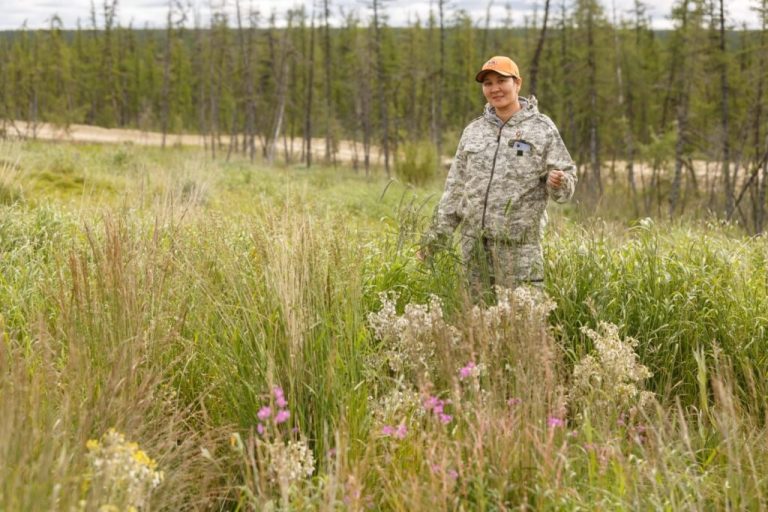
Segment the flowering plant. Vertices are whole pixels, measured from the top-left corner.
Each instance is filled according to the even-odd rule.
[[[157,469],[157,462],[140,449],[137,443],[128,441],[124,435],[111,427],[99,440],[92,439],[87,442],[88,458],[90,469],[87,477],[90,500],[97,503],[100,508],[116,507],[120,509],[142,508],[148,505],[151,493],[163,480],[165,474]]]

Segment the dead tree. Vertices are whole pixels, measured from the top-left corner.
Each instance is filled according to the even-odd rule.
[[[753,127],[755,151],[756,155],[760,155],[761,132],[764,90],[764,80],[760,77],[765,77],[768,72],[768,63],[765,58],[768,50],[768,0],[761,0],[761,7],[757,9],[761,17],[761,31],[758,49],[759,60],[758,64],[756,102],[755,114]],[[764,157],[761,165],[757,164],[756,170],[762,169],[762,177],[758,180],[754,211],[755,223],[755,229],[757,233],[762,233],[764,229],[766,202],[766,193],[768,189],[768,163]],[[765,138],[764,154],[768,156],[768,133]]]
[[[632,128],[634,119],[632,105],[631,86],[626,88],[627,94],[625,98],[625,89],[623,69],[623,50],[618,30],[615,7],[615,2],[613,5],[613,11],[615,62],[615,67],[617,83],[619,109],[621,114],[621,124],[624,132],[623,134],[626,152],[626,163],[627,177],[629,189],[636,214],[639,213],[637,201],[637,193],[634,174],[634,159],[635,155],[634,142],[634,138]]]
[[[602,195],[603,190],[602,186],[600,152],[600,143],[598,129],[597,83],[597,70],[594,22],[594,6],[590,4],[587,8],[586,31],[587,29],[587,56],[588,78],[588,94],[590,111],[589,120],[589,146],[591,167],[593,178],[597,187],[598,194]]]
[[[545,43],[548,25],[548,20],[550,8],[550,0],[545,0],[543,22],[530,67],[530,84],[529,89],[531,95],[535,95],[537,90],[537,83],[540,61],[543,49]]]
[[[389,143],[389,120],[388,103],[386,91],[387,75],[382,46],[382,35],[380,18],[381,0],[372,0],[373,16],[374,48],[375,51],[377,72],[377,87],[380,111],[381,133],[382,150],[384,158],[385,170],[388,178],[391,173],[390,166]],[[442,0],[439,2],[442,6]]]
[[[235,0],[242,71],[243,107],[245,112],[243,141],[242,148],[243,152],[248,154],[251,161],[255,158],[254,132],[255,128],[255,102],[253,68],[253,37],[255,30],[254,25],[258,23],[258,14],[251,11],[249,13],[249,26],[247,32],[242,22],[240,0]],[[236,137],[235,129],[231,136]]]
[[[446,51],[445,46],[446,35],[445,26],[445,0],[438,0],[439,18],[439,67],[437,77],[436,97],[434,99],[435,110],[434,115],[434,141],[438,158],[438,165],[440,165],[442,150],[442,131],[443,109],[444,84],[445,80],[445,55]]]
[[[689,90],[690,79],[688,73],[687,59],[682,58],[680,63],[681,71],[675,82],[676,125],[675,162],[673,179],[669,199],[669,213],[670,217],[674,216],[681,188],[683,169],[685,162],[685,147],[687,142]],[[687,35],[688,23],[688,0],[683,0],[681,6],[681,25],[679,31],[681,39],[680,44],[674,47],[687,48],[689,39]]]
[[[288,37],[291,31],[293,22],[293,12],[289,10],[288,15],[287,25],[283,32],[283,35],[280,46],[280,59],[278,65],[278,72],[276,80],[277,104],[271,137],[268,144],[267,153],[267,160],[270,164],[274,163],[275,154],[277,142],[282,131],[287,99],[287,89],[288,65],[291,54],[289,41]]]
[[[731,150],[730,146],[729,127],[729,86],[727,72],[726,39],[725,30],[724,0],[719,0],[719,55],[720,59],[721,111],[722,149],[722,160],[723,178],[725,187],[726,203],[725,202],[726,218],[731,219],[734,212],[735,203],[734,192],[734,184],[731,179],[730,166],[730,154]]]
[[[335,163],[335,153],[333,150],[333,135],[332,131],[333,115],[332,80],[332,64],[331,43],[329,19],[330,11],[329,0],[323,0],[324,31],[323,36],[324,54],[325,84],[325,101],[326,123],[325,154],[326,163]]]
[[[305,126],[304,128],[305,160],[307,168],[310,168],[312,164],[312,108],[314,83],[315,35],[315,12],[313,7],[310,29],[309,52],[309,57],[307,65],[307,93],[305,109]]]
[[[162,138],[161,147],[166,148],[166,139],[169,127],[170,93],[172,51],[173,37],[174,33],[173,26],[174,28],[173,15],[175,6],[175,2],[169,0],[166,21],[166,33],[163,62],[163,82],[161,96],[162,105],[161,106],[161,124]]]

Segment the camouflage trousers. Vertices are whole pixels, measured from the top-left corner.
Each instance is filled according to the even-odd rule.
[[[541,244],[537,241],[527,241],[523,243],[500,241],[483,237],[467,237],[462,240],[461,246],[466,278],[470,293],[475,301],[482,300],[489,303],[494,301],[494,285],[511,289],[524,285],[531,286],[539,289],[543,287],[543,256]]]

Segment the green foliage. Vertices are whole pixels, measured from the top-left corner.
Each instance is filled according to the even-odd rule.
[[[397,176],[405,182],[417,185],[423,185],[431,181],[436,174],[439,160],[433,145],[425,142],[409,142],[402,145],[402,157],[398,160],[396,168]]]
[[[678,397],[685,403],[695,403],[698,386],[694,352],[702,348],[706,354],[722,353],[736,365],[734,387],[744,397],[753,392],[752,372],[768,373],[768,360],[764,353],[765,333],[768,329],[768,318],[764,313],[768,305],[765,282],[766,256],[765,239],[734,238],[712,231],[714,225],[696,228],[656,226],[647,218],[626,233],[611,235],[598,225],[589,230],[574,229],[552,238],[548,244],[550,269],[548,290],[560,306],[554,314],[554,321],[563,328],[568,350],[574,360],[581,356],[586,347],[579,331],[582,325],[593,325],[602,320],[621,326],[622,332],[641,341],[638,350],[642,360],[654,373],[653,388],[663,397]]]
[[[346,169],[263,169],[235,157],[228,162],[202,160],[198,151],[31,144],[0,148],[0,157],[30,171],[13,179],[27,201],[0,206],[0,409],[0,510],[34,510],[98,508],[127,482],[101,472],[95,462],[108,454],[93,443],[115,428],[132,458],[119,467],[163,471],[162,483],[144,487],[140,497],[151,509],[363,509],[397,510],[530,508],[535,509],[761,509],[768,495],[765,411],[768,360],[765,356],[768,254],[764,238],[745,238],[735,227],[718,224],[570,224],[558,208],[546,239],[547,289],[557,308],[532,293],[503,294],[493,307],[476,308],[466,300],[459,263],[451,249],[422,264],[413,256],[439,191],[365,178]],[[571,403],[574,366],[586,367],[597,337],[582,327],[596,328],[604,339],[598,364],[579,385],[617,366],[611,358],[616,346],[637,371],[630,380],[617,376]],[[36,186],[38,170],[60,177],[82,176],[87,185],[75,194],[50,195]],[[630,407],[631,394],[611,395],[610,383],[657,393],[646,409]],[[275,386],[284,390],[289,419],[277,425],[267,406],[277,409]],[[307,467],[305,445],[313,454],[313,475],[290,473]],[[380,292],[397,292],[397,302],[382,297]],[[401,360],[406,373],[388,365]],[[648,380],[640,364],[654,372]]]

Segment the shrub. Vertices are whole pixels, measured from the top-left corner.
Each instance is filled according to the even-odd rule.
[[[438,156],[434,147],[431,143],[423,142],[409,142],[403,145],[403,156],[402,160],[398,161],[396,171],[399,178],[408,183],[416,185],[422,185],[428,182],[435,176],[438,165]]]

